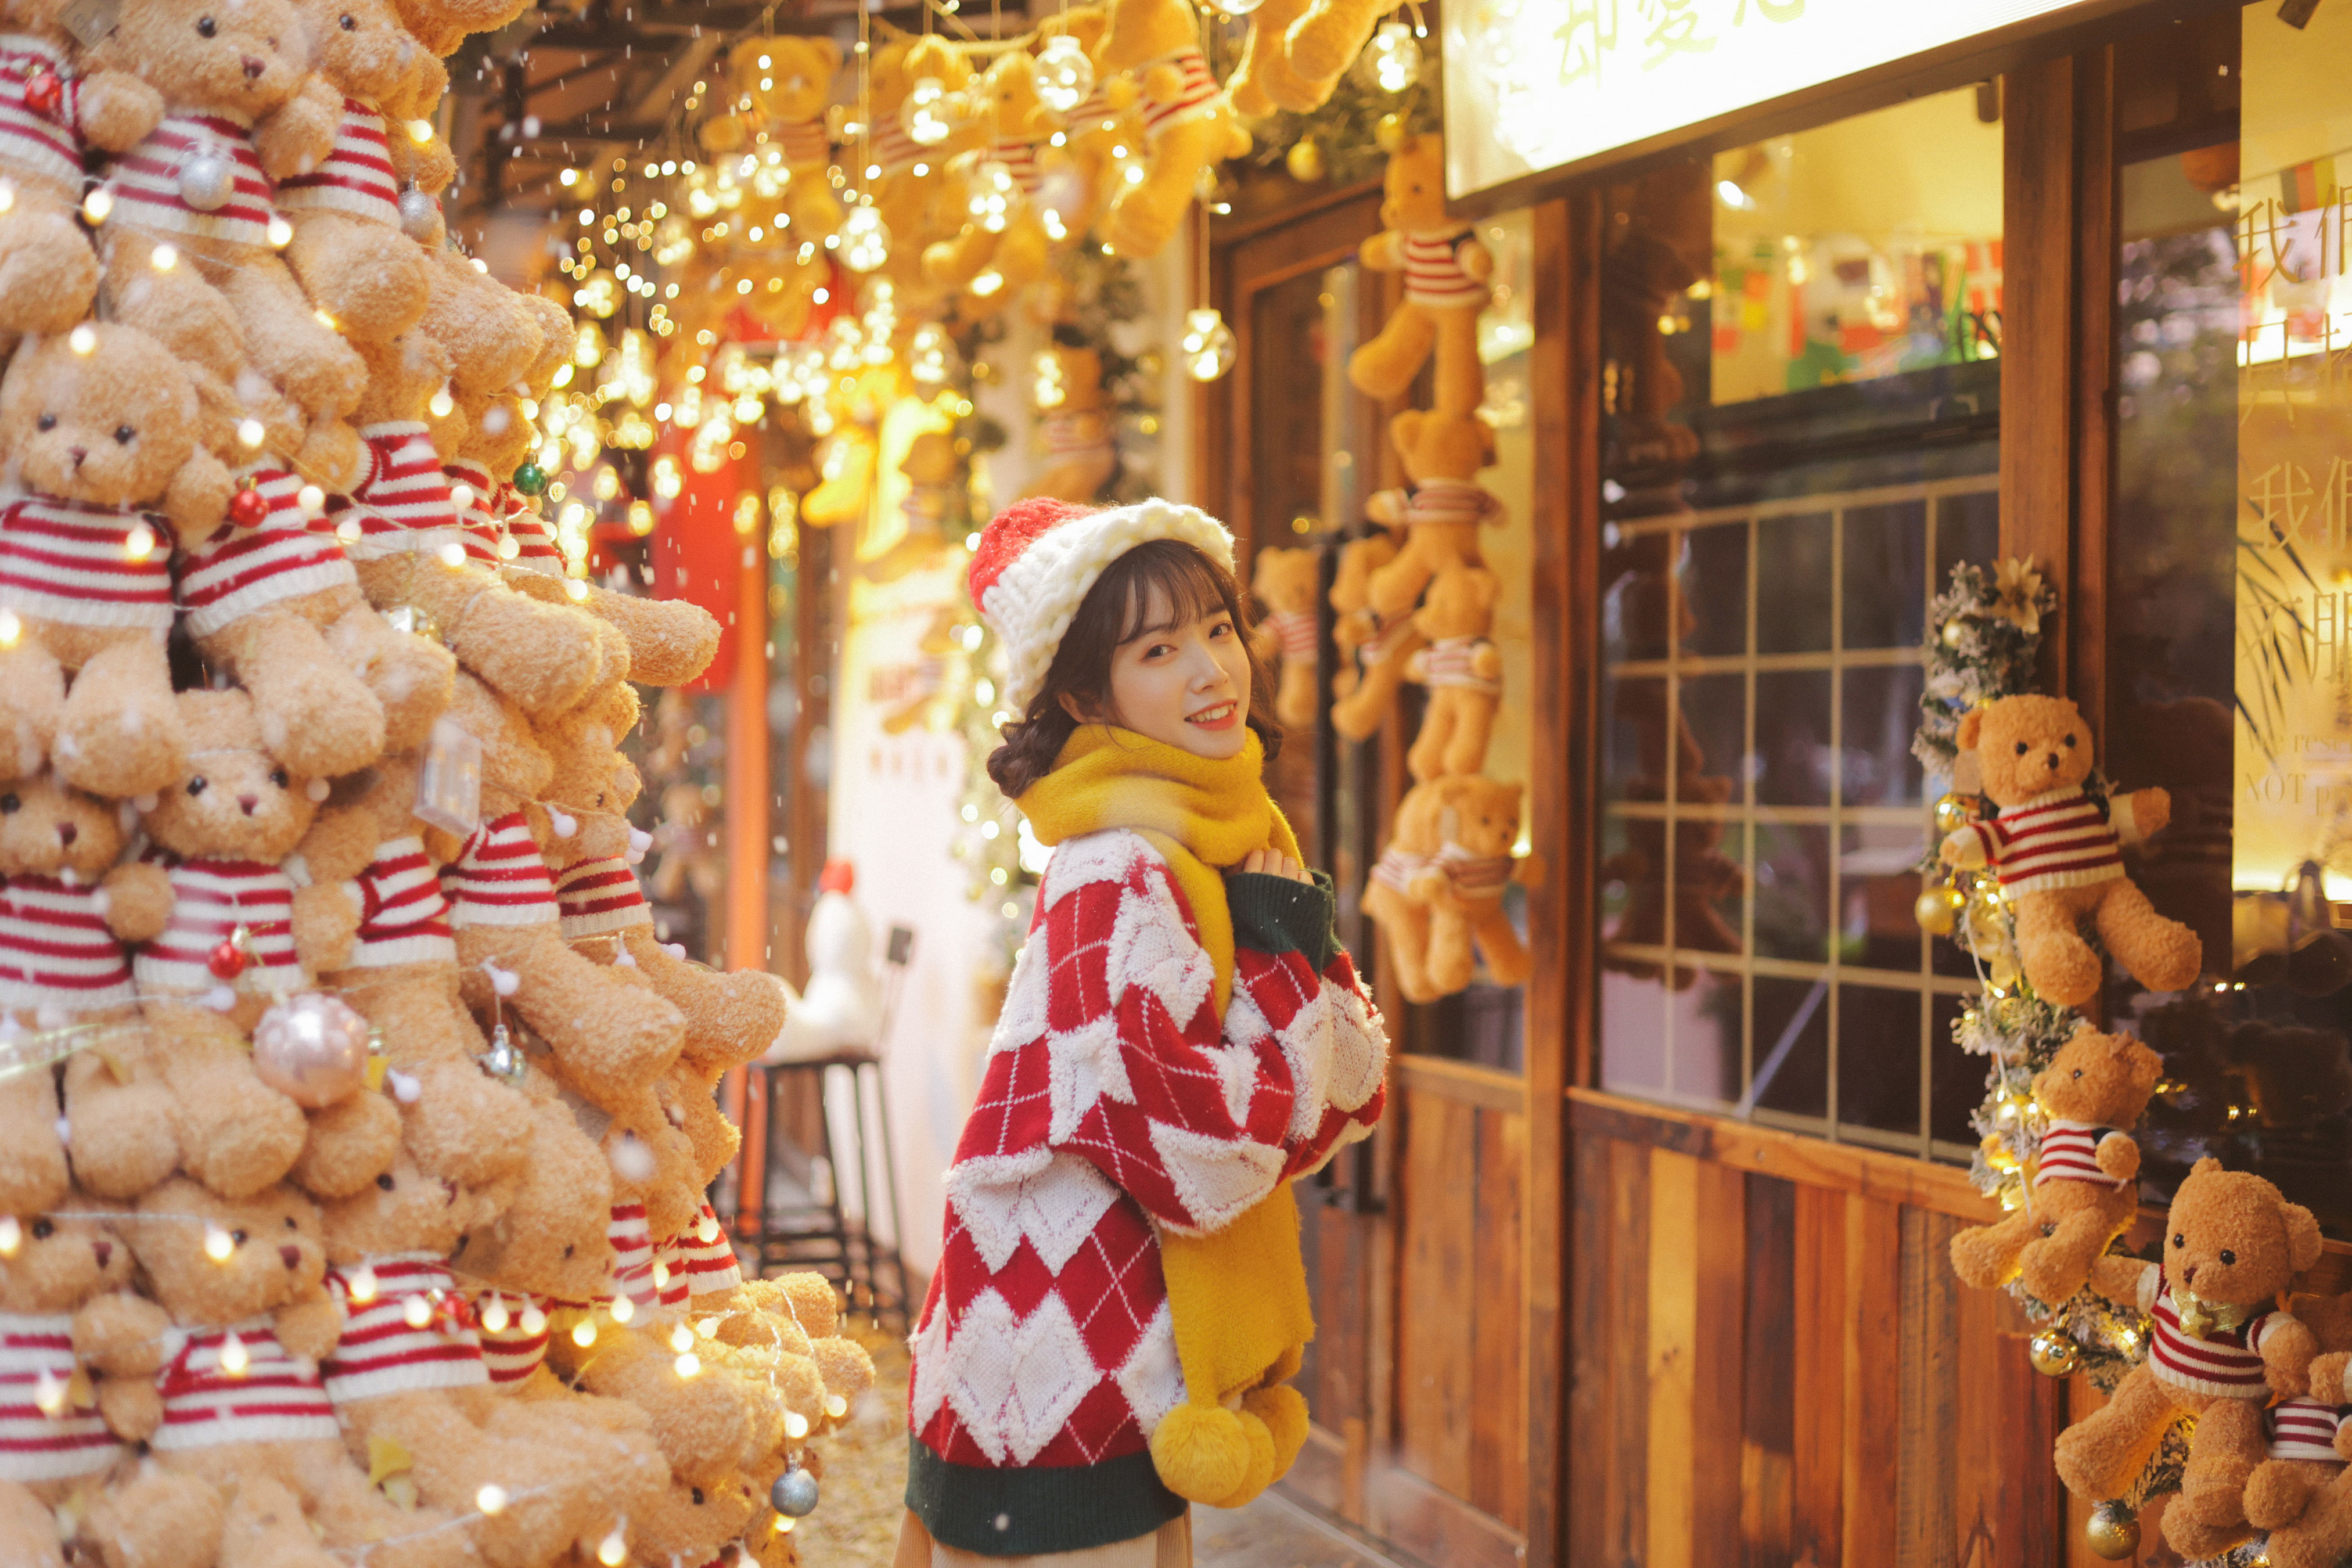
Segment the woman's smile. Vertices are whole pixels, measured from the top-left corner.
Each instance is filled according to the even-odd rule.
[[[1187,722],[1200,729],[1211,731],[1223,731],[1230,729],[1240,721],[1239,706],[1232,700],[1225,700],[1188,715]]]

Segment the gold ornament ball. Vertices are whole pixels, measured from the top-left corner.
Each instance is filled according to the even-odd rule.
[[[1408,136],[1407,123],[1402,113],[1391,112],[1381,116],[1375,125],[1375,142],[1382,152],[1393,154],[1402,149]]]
[[[1934,810],[1934,819],[1937,834],[1947,836],[1975,820],[1975,808],[1970,797],[1956,793],[1947,793],[1937,801]]]
[[[1964,900],[1956,889],[1946,885],[1924,889],[1915,903],[1915,916],[1920,927],[1931,936],[1946,936],[1952,932]]]
[[[2139,1544],[2141,1531],[2137,1519],[2114,1503],[2103,1503],[2095,1510],[2084,1530],[2085,1543],[2094,1553],[2105,1560],[2120,1561],[2131,1558]]]
[[[1324,178],[1328,171],[1323,150],[1312,137],[1303,138],[1289,148],[1285,156],[1286,167],[1291,177],[1301,183],[1317,183]]]
[[[2055,1331],[2046,1331],[2033,1336],[2029,1344],[2030,1360],[2036,1371],[2045,1376],[2056,1378],[2071,1375],[2080,1363],[2079,1346],[2071,1337]]]
[[[1940,639],[1948,648],[1958,649],[1965,639],[1966,630],[1961,619],[1957,617],[1945,623],[1940,631]]]

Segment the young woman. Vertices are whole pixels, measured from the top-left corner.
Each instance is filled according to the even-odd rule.
[[[1285,1384],[1312,1329],[1289,1184],[1369,1131],[1382,1109],[1386,1044],[1380,1017],[1333,933],[1329,881],[1309,872],[1260,774],[1280,735],[1264,709],[1271,687],[1249,649],[1227,531],[1198,510],[1156,500],[1103,511],[1024,501],[988,525],[970,573],[972,599],[1007,649],[1006,708],[1018,714],[987,767],[1053,852],[994,1037],[982,1089],[949,1173],[945,1249],[913,1339],[909,1503],[896,1568],[1036,1560],[1064,1568],[1181,1568],[1192,1563],[1187,1500],[1238,1507],[1286,1469],[1307,1435],[1305,1401]]]

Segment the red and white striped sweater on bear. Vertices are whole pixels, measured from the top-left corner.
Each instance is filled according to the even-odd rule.
[[[944,1461],[975,1467],[1083,1467],[1142,1452],[1150,1430],[1183,1394],[1154,1227],[1210,1233],[1368,1131],[1381,1111],[1386,1044],[1377,1014],[1344,951],[1318,973],[1303,952],[1237,952],[1232,1003],[1220,1020],[1212,999],[1213,965],[1165,862],[1139,836],[1114,830],[1067,840],[1054,852],[990,1053],[983,1085],[948,1175],[945,1248],[915,1334],[909,1416],[915,1436]]]

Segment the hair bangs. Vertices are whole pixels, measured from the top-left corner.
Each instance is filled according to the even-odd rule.
[[[1238,622],[1240,606],[1232,600],[1217,569],[1197,548],[1178,541],[1159,539],[1129,550],[1108,569],[1097,591],[1115,598],[1123,606],[1116,643],[1122,646],[1148,634],[1172,631],[1221,614],[1233,614]]]

